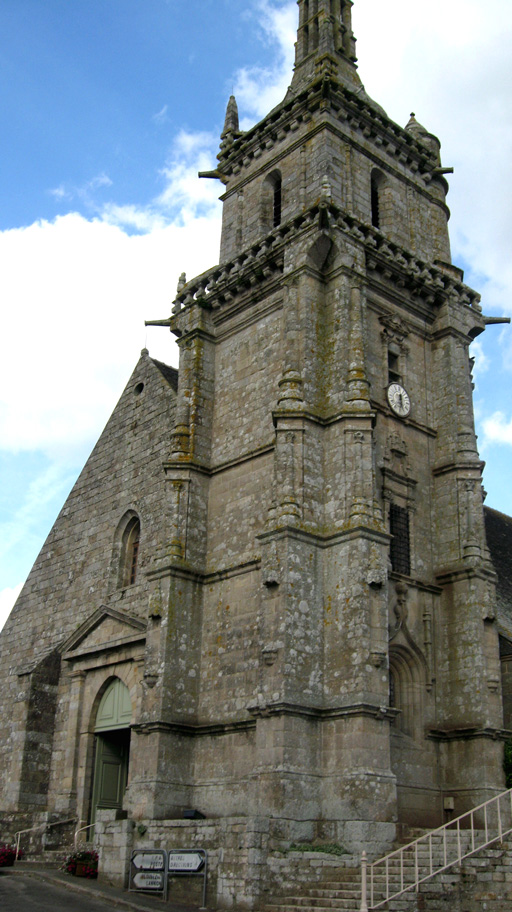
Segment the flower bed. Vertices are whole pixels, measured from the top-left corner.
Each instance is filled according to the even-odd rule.
[[[0,843],[0,867],[13,866],[16,859],[16,846],[3,843]],[[22,857],[24,853],[21,848],[18,853],[18,858]]]
[[[91,879],[97,878],[98,872],[98,853],[94,850],[84,850],[74,851],[68,858],[64,866],[66,871],[72,875],[85,877]]]

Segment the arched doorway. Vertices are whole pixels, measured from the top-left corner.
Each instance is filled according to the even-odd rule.
[[[97,711],[95,725],[95,754],[91,809],[91,823],[95,822],[97,810],[108,808],[121,809],[127,782],[130,744],[130,730],[132,711],[130,695],[127,687],[120,679],[115,678],[103,694]]]

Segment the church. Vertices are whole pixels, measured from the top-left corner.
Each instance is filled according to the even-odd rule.
[[[438,139],[413,117],[400,127],[366,93],[357,71],[351,0],[300,0],[294,73],[284,100],[252,129],[241,132],[235,97],[230,97],[216,163],[200,178],[218,181],[224,210],[219,264],[192,280],[181,277],[170,317],[157,322],[179,340],[179,372],[144,352],[45,543],[0,637],[0,818],[3,838],[19,830],[46,826],[46,846],[66,845],[80,826],[101,848],[101,872],[124,884],[131,851],[147,847],[208,850],[212,905],[257,907],[280,880],[290,846],[336,844],[353,856],[382,854],[392,846],[398,825],[433,828],[504,790],[503,744],[512,734],[512,519],[485,507],[473,414],[470,344],[493,321],[450,257],[448,185]]]

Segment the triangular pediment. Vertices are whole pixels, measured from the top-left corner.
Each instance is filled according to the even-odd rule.
[[[141,620],[102,605],[65,642],[62,647],[63,658],[68,659],[89,653],[119,647],[128,643],[143,640],[145,636],[146,625]]]

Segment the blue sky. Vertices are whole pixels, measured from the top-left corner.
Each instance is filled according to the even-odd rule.
[[[227,100],[234,89],[244,128],[255,122],[282,98],[291,77],[296,20],[295,0],[34,0],[1,0],[0,17],[2,159],[0,169],[0,288],[3,353],[0,369],[0,621],[31,566],[67,494],[146,344],[154,357],[177,364],[176,346],[165,330],[144,329],[144,320],[168,316],[178,277],[184,269],[190,277],[218,261],[220,207],[216,182],[197,180],[197,171],[213,168]],[[512,60],[512,3],[502,0],[431,0],[426,18],[423,5],[406,0],[354,0],[354,28],[358,41],[359,71],[367,91],[403,126],[411,112],[443,141],[443,164],[456,167],[450,181],[451,233],[454,262],[466,270],[466,281],[482,293],[484,313],[512,314]],[[512,514],[512,328],[491,327],[475,344],[475,408],[489,504]]]

